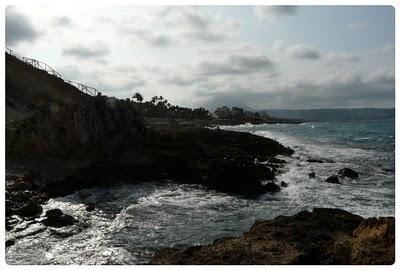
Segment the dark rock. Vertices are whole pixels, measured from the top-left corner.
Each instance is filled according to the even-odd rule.
[[[286,182],[282,181],[281,180],[280,186],[283,187],[287,187],[288,185]]]
[[[339,170],[338,174],[342,176],[352,178],[352,179],[360,177],[359,176],[359,174],[355,171],[349,168],[344,168],[340,170]]]
[[[6,241],[5,244],[6,248],[15,244],[15,240],[10,239]]]
[[[93,204],[88,204],[86,208],[86,211],[91,212],[95,210],[95,208]]]
[[[313,178],[317,177],[316,176],[316,173],[314,172],[310,172],[312,173],[308,173],[310,174],[308,175],[310,179]]]
[[[335,175],[328,177],[325,181],[325,182],[337,184],[340,184],[339,179],[336,175]]]
[[[279,185],[275,184],[276,183],[269,181],[271,182],[267,182],[264,186],[264,191],[267,192],[279,192],[281,189]]]
[[[56,228],[72,225],[78,221],[70,215],[63,214],[63,212],[59,209],[53,209],[51,210],[46,211],[46,216],[47,218],[42,221],[43,224],[50,227],[58,227]]]
[[[32,216],[36,216],[42,213],[43,209],[38,203],[34,202],[29,202],[23,206],[15,212],[17,214],[21,216],[28,217]]]
[[[271,220],[261,221],[256,221],[250,230],[239,237],[234,237],[215,240],[213,244],[186,248],[179,247],[164,249],[156,252],[150,263],[155,264],[206,264],[210,265],[233,264],[258,264],[262,265],[279,264],[392,264],[395,258],[394,247],[394,218],[366,219],[339,209],[315,209],[311,212],[301,212],[292,216],[280,216]]]
[[[273,157],[269,159],[268,162],[271,163],[280,164],[284,164],[287,162],[284,160],[280,159]]]
[[[307,162],[314,163],[324,163],[324,161],[319,159],[308,159]]]
[[[244,193],[249,193],[260,194],[266,192],[269,188],[262,185],[261,181],[264,179],[274,179],[274,173],[268,168],[261,164],[256,164],[243,160],[214,160],[213,164],[210,164],[210,168],[206,171],[202,172],[202,175],[207,177],[203,179],[202,184],[210,188],[225,192]]]
[[[46,211],[46,212],[45,216],[49,218],[57,218],[62,216],[63,214],[63,212],[59,209],[53,209]]]

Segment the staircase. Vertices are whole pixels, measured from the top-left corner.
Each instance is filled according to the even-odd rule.
[[[45,71],[49,74],[56,77],[61,79],[65,82],[73,86],[82,92],[89,95],[94,96],[101,95],[101,92],[96,89],[96,88],[73,81],[62,78],[61,74],[56,71],[48,65],[45,63],[38,60],[18,55],[11,49],[6,47],[6,53],[11,56],[15,57],[20,60],[27,64],[28,64],[38,69],[44,70]]]

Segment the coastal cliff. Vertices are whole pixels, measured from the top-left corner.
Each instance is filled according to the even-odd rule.
[[[261,184],[265,180],[274,180],[276,169],[257,163],[255,159],[267,161],[277,155],[291,155],[293,151],[272,140],[254,135],[206,128],[204,124],[198,125],[184,123],[168,124],[146,123],[134,102],[103,96],[88,96],[61,79],[50,75],[25,63],[10,55],[6,55],[6,107],[7,111],[6,142],[8,191],[7,196],[7,213],[17,213],[26,206],[26,202],[15,203],[15,199],[21,194],[27,191],[35,193],[32,197],[51,197],[69,194],[79,189],[100,185],[108,185],[123,181],[131,182],[172,180],[182,183],[192,183],[201,184],[209,188],[226,192],[260,194],[270,191],[272,187]],[[32,200],[37,204],[43,200]],[[273,189],[278,190],[278,186],[274,184]]]

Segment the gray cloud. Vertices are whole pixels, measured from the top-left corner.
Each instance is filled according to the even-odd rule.
[[[165,34],[155,33],[152,29],[148,29],[140,30],[132,28],[126,25],[119,27],[119,30],[125,34],[128,34],[133,36],[145,42],[149,45],[155,47],[166,47],[170,45],[171,45],[171,41],[169,37]]]
[[[318,59],[321,57],[319,52],[315,49],[303,43],[301,43],[293,45],[289,45],[284,42],[280,41],[276,41],[273,46],[274,50],[279,51],[288,55],[295,58],[306,59]]]
[[[165,83],[179,86],[184,87],[182,86],[187,86],[191,85],[200,81],[202,81],[201,77],[188,77],[176,76],[172,76],[174,77],[170,77],[163,79],[160,80],[161,83]],[[203,79],[205,80],[204,77]]]
[[[70,18],[66,16],[61,16],[63,17],[56,17],[52,19],[52,25],[57,26],[70,26],[71,24],[71,20]]]
[[[369,74],[362,75],[350,73],[345,73],[333,75],[321,80],[299,80],[291,82],[279,83],[273,83],[260,86],[256,89],[248,86],[247,83],[234,82],[223,85],[211,85],[211,87],[199,89],[196,93],[199,97],[208,100],[201,105],[212,110],[219,106],[226,105],[260,109],[286,108],[290,109],[309,108],[324,108],[335,107],[339,108],[352,107],[389,107],[394,106],[394,77],[393,70],[387,69],[381,69],[380,71]]]
[[[208,31],[196,31],[192,32],[189,32],[182,35],[182,36],[188,40],[196,41],[211,42],[220,42],[225,40],[226,38],[226,34],[224,33],[215,33]]]
[[[81,59],[98,58],[109,54],[109,50],[105,45],[101,45],[96,47],[87,47],[80,45],[79,45],[69,48],[63,49],[62,53],[63,55],[72,56]]]
[[[366,83],[379,84],[394,84],[395,82],[395,74],[393,69],[389,68],[381,68],[365,77],[363,81]]]
[[[138,33],[139,38],[140,37],[144,40],[149,44],[156,47],[165,47],[170,45],[171,43],[170,39],[167,35],[161,34],[151,33],[142,32]]]
[[[201,62],[198,68],[200,74],[212,76],[212,75],[247,74],[257,72],[265,71],[269,71],[273,69],[273,64],[266,56],[260,55],[253,56],[243,55],[233,55],[224,62],[213,62],[205,61]]]
[[[197,13],[190,13],[186,12],[184,15],[189,23],[196,28],[203,29],[208,28],[209,23],[208,22],[208,21]]]
[[[22,42],[32,42],[36,40],[40,35],[40,34],[35,28],[30,19],[25,15],[15,10],[14,7],[8,7],[6,10],[6,14],[5,18],[6,24],[6,45],[13,46],[17,45]]]
[[[318,59],[321,57],[320,56],[319,52],[312,48],[304,44],[298,44],[288,48],[288,50],[287,50],[289,54],[290,55],[296,58],[311,59]]]
[[[215,14],[202,12],[195,8],[189,7],[167,7],[165,8],[149,10],[146,16],[138,17],[130,17],[122,19],[118,27],[119,31],[125,35],[132,36],[137,39],[145,42],[146,44],[157,47],[162,47],[193,44],[206,43],[216,43],[225,41],[230,39],[236,35],[237,30],[240,26],[239,21],[231,19],[223,19]]]
[[[360,60],[360,57],[355,55],[351,53],[341,52],[336,52],[332,53],[329,53],[327,54],[323,57],[326,62],[330,64],[341,64],[345,62],[356,62]]]
[[[283,17],[292,16],[297,14],[298,8],[297,6],[270,6],[266,5],[264,6],[256,6],[254,7],[254,11],[256,15],[259,19],[268,19],[272,17],[277,18]]]

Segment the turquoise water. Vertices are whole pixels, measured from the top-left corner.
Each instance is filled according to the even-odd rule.
[[[297,125],[282,124],[272,125],[244,125],[233,127],[224,127],[227,129],[254,133],[260,135],[271,137],[288,144],[288,146],[292,146],[296,147],[300,144],[314,145],[318,148],[318,146],[322,146],[341,149],[350,149],[349,156],[337,156],[332,158],[339,161],[343,158],[348,159],[357,158],[351,155],[351,152],[359,149],[376,152],[380,159],[361,159],[361,161],[388,169],[394,170],[395,130],[395,123],[394,119],[388,119],[386,120],[363,121],[351,122],[310,122]],[[317,149],[310,149],[310,153],[314,153]],[[318,156],[323,157],[323,153],[318,154]]]
[[[394,120],[381,121],[308,123],[297,125],[245,125],[220,128],[252,133],[274,139],[295,150],[293,157],[281,157],[288,162],[277,177],[277,181],[286,181],[289,186],[278,193],[264,195],[257,198],[249,198],[245,196],[236,196],[208,190],[196,185],[182,185],[170,182],[166,183],[121,184],[106,188],[94,188],[83,190],[67,196],[52,199],[44,206],[44,210],[58,208],[86,224],[86,228],[66,238],[60,238],[48,229],[27,237],[20,237],[40,228],[25,222],[20,225],[28,229],[7,232],[6,239],[17,238],[16,244],[6,249],[6,261],[11,264],[136,264],[147,263],[157,249],[179,245],[183,246],[212,243],[214,239],[239,235],[248,230],[256,220],[273,218],[279,215],[291,215],[303,210],[308,210],[318,207],[337,207],[365,217],[378,216],[393,216],[395,199],[394,186]],[[323,182],[328,177],[344,167],[352,168],[360,173],[359,179],[343,179],[340,185]],[[325,159],[327,163],[310,163],[306,161],[310,158]],[[96,209],[90,213],[85,210],[87,203],[95,204]],[[309,179],[308,175],[312,170],[318,176],[314,179]],[[75,225],[61,230],[73,231],[77,229]]]

